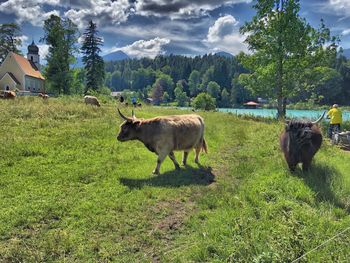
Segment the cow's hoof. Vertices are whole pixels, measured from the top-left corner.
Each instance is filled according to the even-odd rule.
[[[155,170],[151,173],[158,175],[159,175],[159,171],[157,170]]]
[[[181,169],[179,165],[176,165],[175,168],[176,170],[180,170]]]

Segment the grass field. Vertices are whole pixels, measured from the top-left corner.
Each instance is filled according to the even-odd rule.
[[[152,175],[157,156],[150,152],[139,142],[117,142],[116,137],[121,121],[116,114],[116,107],[111,101],[100,108],[91,107],[74,98],[62,98],[43,101],[38,98],[19,98],[14,101],[0,101],[0,262],[255,262],[291,262],[350,226],[350,154],[326,143],[315,157],[312,170],[304,175],[300,170],[293,175],[289,172],[279,149],[278,140],[283,124],[275,122],[260,122],[240,119],[228,114],[198,112],[206,121],[206,138],[210,153],[201,155],[201,168],[193,162],[194,154],[189,155],[189,167],[176,171],[168,157],[161,167],[161,175]],[[350,262],[350,230],[302,258],[299,262]],[[136,110],[136,115],[143,118],[171,114],[182,114],[186,112],[172,109],[146,107]],[[123,108],[123,113],[130,114],[132,110]],[[181,153],[176,153],[177,159],[181,160]]]

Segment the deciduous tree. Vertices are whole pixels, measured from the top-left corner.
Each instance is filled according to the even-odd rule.
[[[49,45],[49,52],[46,58],[47,60],[47,66],[45,71],[45,75],[52,91],[61,94],[69,94],[72,87],[73,77],[73,73],[69,66],[74,60],[74,54],[78,51],[77,46],[78,30],[76,25],[69,19],[63,19],[52,14],[44,23],[44,37],[41,41]]]
[[[17,24],[13,23],[7,23],[3,24],[0,24],[0,65],[6,57],[9,52],[14,52],[18,54],[20,54],[20,52],[19,48],[21,45],[21,40],[19,37],[21,32],[20,28]]]
[[[277,99],[277,109],[279,118],[284,118],[286,111],[286,98],[295,95],[303,80],[302,74],[305,68],[318,66],[313,64],[311,60],[318,61],[325,59],[329,52],[323,52],[327,39],[329,40],[329,31],[325,26],[318,31],[312,28],[300,15],[300,5],[299,0],[258,0],[254,7],[257,12],[255,16],[241,28],[241,32],[247,34],[246,43],[248,43],[250,49],[254,51],[253,55],[242,56],[242,62],[246,68],[250,69],[251,73],[240,75],[240,82],[245,86],[252,90],[256,95],[268,95],[269,97]]]
[[[216,106],[216,102],[215,98],[211,97],[208,93],[203,93],[205,92],[198,94],[198,96],[193,100],[192,105],[195,109],[211,110],[215,110]]]

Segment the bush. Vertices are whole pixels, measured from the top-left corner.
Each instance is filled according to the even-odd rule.
[[[215,110],[216,106],[216,99],[210,96],[209,94],[205,93],[201,93],[193,100],[192,105],[195,109],[201,109],[209,111],[210,110]]]
[[[104,86],[102,87],[98,90],[98,94],[99,93],[103,95],[110,96],[111,94],[111,89],[107,88],[109,87]]]

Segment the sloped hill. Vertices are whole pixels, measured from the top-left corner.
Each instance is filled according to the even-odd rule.
[[[343,51],[343,55],[348,59],[350,59],[350,49],[344,49]]]
[[[215,53],[215,55],[224,57],[229,58],[235,57],[232,55],[233,54],[226,52],[223,51]]]
[[[205,136],[209,149],[209,154],[201,154],[201,167],[194,163],[194,153],[190,153],[187,167],[176,170],[168,157],[161,166],[161,175],[150,174],[156,164],[156,155],[147,150],[139,141],[119,142],[115,138],[122,120],[116,118],[115,101],[105,99],[101,108],[86,106],[81,99],[74,97],[59,97],[44,102],[39,98],[18,98],[14,101],[1,101],[0,106],[0,172],[0,262],[20,261],[25,262],[70,262],[105,261],[128,262],[290,262],[310,251],[302,261],[309,262],[347,262],[349,258],[350,232],[335,236],[350,226],[350,155],[325,142],[315,158],[311,171],[307,173],[298,172],[290,174],[278,146],[278,137],[284,123],[243,120],[231,114],[213,112],[196,112],[204,117],[206,126]],[[184,110],[146,106],[136,110],[136,116],[143,118],[193,112]],[[311,250],[330,239],[328,243],[315,251]],[[122,108],[123,113],[130,115],[132,109]],[[176,153],[176,157],[179,161],[182,153]]]
[[[103,58],[105,62],[110,61],[117,61],[129,59],[128,55],[124,53],[125,52],[118,50],[120,51],[116,51],[103,56]]]

